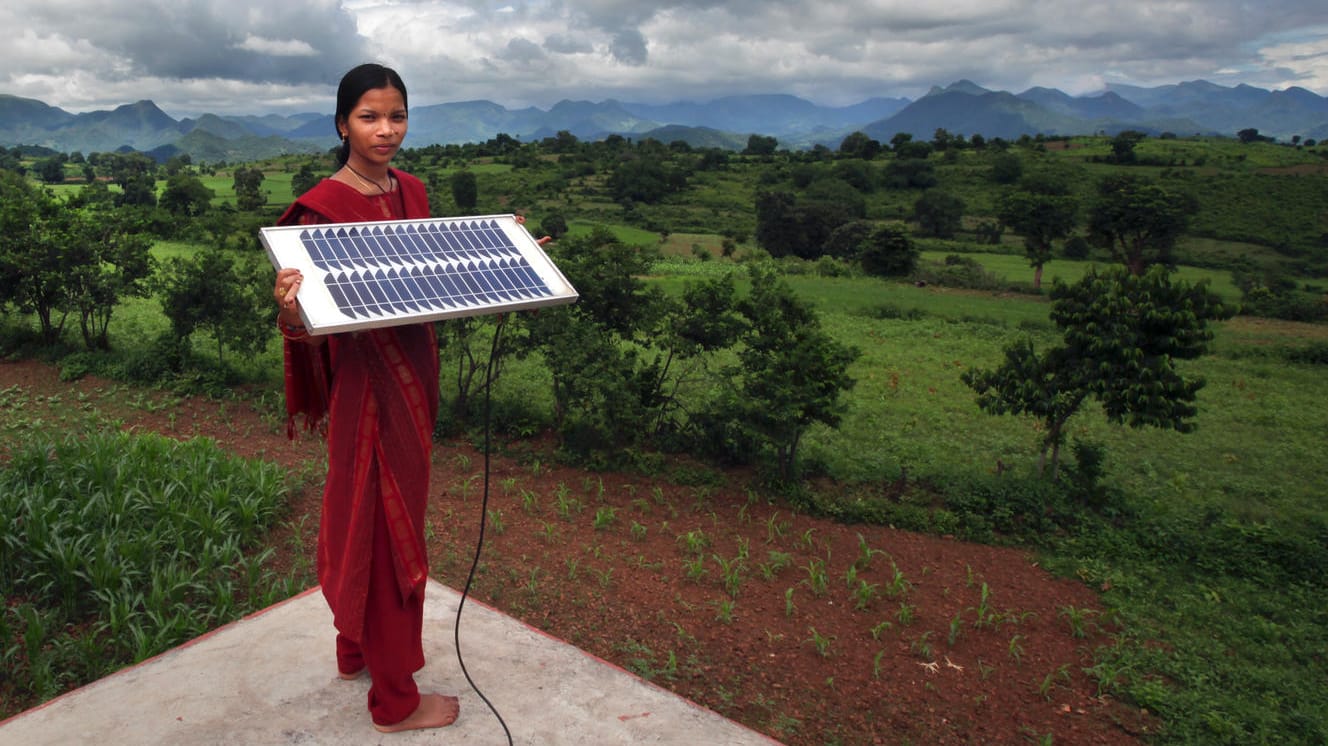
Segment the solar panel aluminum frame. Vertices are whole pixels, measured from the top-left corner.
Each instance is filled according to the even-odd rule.
[[[579,295],[514,214],[264,227],[259,236],[275,268],[299,268],[304,279],[297,295],[304,324],[311,334],[325,334],[478,315],[502,313],[572,303]]]

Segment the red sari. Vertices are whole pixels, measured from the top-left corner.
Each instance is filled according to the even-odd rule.
[[[304,416],[306,427],[327,428],[328,470],[323,500],[317,559],[319,581],[335,621],[339,670],[346,675],[367,667],[372,678],[368,705],[375,722],[385,726],[402,720],[416,709],[420,698],[412,674],[424,665],[421,639],[424,591],[428,570],[424,533],[433,428],[438,409],[439,362],[433,326],[427,323],[331,334],[324,345],[285,340],[285,384],[289,420],[287,433],[293,436],[297,417]],[[387,196],[367,197],[342,182],[327,178],[296,201],[279,220],[280,225],[423,218],[430,214],[424,184],[408,174],[394,171],[400,188]]]

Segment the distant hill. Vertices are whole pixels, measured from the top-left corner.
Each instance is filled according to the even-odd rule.
[[[1153,88],[1113,85],[1091,95],[1073,96],[1052,88],[1032,88],[1020,93],[988,90],[966,79],[933,89],[920,99],[876,97],[848,107],[822,107],[800,97],[780,94],[732,96],[705,101],[648,104],[616,101],[560,101],[547,110],[536,108],[510,109],[486,100],[417,106],[411,110],[409,146],[484,142],[502,133],[526,142],[566,132],[590,141],[614,134],[631,138],[652,137],[667,142],[681,140],[698,147],[743,148],[751,134],[776,137],[782,147],[795,149],[823,145],[834,148],[850,133],[859,130],[884,143],[902,131],[927,140],[940,128],[956,134],[1013,139],[1023,135],[1069,135],[1136,130],[1150,134],[1213,134],[1230,136],[1247,127],[1279,139],[1328,139],[1328,99],[1302,88],[1270,91],[1245,85],[1227,87],[1200,80]],[[194,119],[175,120],[150,101],[140,101],[110,110],[73,114],[32,99],[0,94],[0,146],[44,147],[63,152],[102,152],[133,149],[155,155],[187,153],[197,161],[257,159],[292,152],[322,152],[336,145],[335,131],[330,114],[220,116],[205,114]]]

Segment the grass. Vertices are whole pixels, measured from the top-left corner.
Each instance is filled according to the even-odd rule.
[[[0,682],[9,691],[6,702],[38,702],[174,647],[208,630],[289,596],[309,579],[296,575],[280,578],[264,565],[273,550],[259,545],[262,535],[278,516],[286,495],[285,477],[276,466],[232,458],[208,440],[179,441],[156,435],[133,435],[112,430],[77,433],[56,441],[45,437],[43,424],[29,419],[33,411],[6,407],[4,415],[8,461],[0,476],[0,594],[13,601],[0,610],[0,662],[7,674]],[[27,429],[19,447],[8,436]]]

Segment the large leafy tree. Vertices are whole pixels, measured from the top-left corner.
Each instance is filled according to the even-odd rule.
[[[187,257],[169,259],[160,275],[159,297],[164,312],[178,338],[187,339],[200,330],[210,332],[216,345],[218,364],[223,364],[225,348],[244,354],[262,351],[272,336],[270,305],[270,267],[241,255],[216,248],[209,248]]]
[[[70,213],[61,225],[62,240],[66,242],[66,256],[70,263],[66,268],[69,304],[78,313],[81,334],[88,349],[109,349],[108,331],[112,314],[122,299],[133,297],[146,297],[149,293],[147,282],[154,265],[150,252],[152,240],[115,212],[108,210],[84,210]]]
[[[112,313],[122,297],[145,295],[144,281],[151,271],[150,242],[132,223],[133,214],[112,210],[105,202],[75,200],[76,207],[60,203],[45,191],[32,188],[22,177],[0,171],[0,301],[37,318],[43,340],[51,344],[59,338],[69,314],[77,313],[85,344],[90,348],[104,348],[108,345],[107,330]]]
[[[197,217],[207,211],[216,192],[209,188],[196,176],[182,169],[168,177],[166,186],[159,200],[159,206],[178,216],[187,217]]]
[[[1075,227],[1079,208],[1078,202],[1063,182],[1047,179],[1024,179],[1020,188],[1004,194],[998,205],[997,216],[1001,223],[1024,238],[1025,254],[1034,270],[1034,288],[1040,290],[1044,264],[1052,259],[1055,242],[1066,238]]]
[[[914,202],[914,216],[925,234],[941,238],[952,238],[961,226],[965,203],[960,197],[939,189],[929,189]]]
[[[1101,247],[1107,249],[1135,275],[1141,275],[1152,265],[1174,266],[1173,249],[1188,226],[1189,219],[1197,210],[1197,202],[1192,195],[1173,192],[1140,176],[1132,175],[1114,175],[1104,178],[1099,184],[1096,199],[1090,207],[1089,222],[1090,240]]]
[[[233,173],[233,187],[236,197],[236,208],[243,211],[250,211],[260,209],[266,204],[267,196],[261,187],[265,176],[260,168],[237,167]]]
[[[21,313],[32,313],[37,317],[42,339],[48,343],[54,342],[61,333],[69,309],[65,269],[69,265],[65,257],[66,245],[57,227],[61,209],[48,192],[33,188],[23,176],[7,171],[0,171],[0,303],[11,305]]]
[[[453,175],[450,182],[453,199],[458,208],[464,211],[472,211],[478,203],[478,186],[476,174],[469,170],[460,170]]]
[[[157,164],[148,156],[141,153],[112,153],[100,155],[98,167],[108,171],[112,182],[120,187],[121,193],[117,198],[118,204],[151,207],[157,204],[155,172]]]
[[[824,330],[810,305],[798,298],[771,270],[753,269],[750,295],[736,306],[748,325],[740,339],[739,364],[730,371],[737,385],[728,406],[736,424],[772,449],[779,477],[786,481],[796,476],[796,455],[803,437],[814,424],[837,426],[846,407],[840,395],[856,383],[847,371],[860,352],[839,342]]]
[[[1063,333],[1060,344],[1038,352],[1031,341],[1023,338],[1006,349],[1003,363],[991,370],[975,369],[963,373],[963,381],[978,393],[978,406],[992,414],[1028,414],[1040,419],[1043,434],[1039,460],[1040,474],[1049,460],[1051,478],[1056,477],[1067,422],[1090,397],[1100,402],[1109,421],[1134,427],[1150,426],[1190,433],[1197,411],[1196,396],[1205,381],[1183,375],[1175,363],[1203,355],[1212,336],[1207,322],[1227,317],[1231,313],[1206,286],[1174,281],[1165,268],[1158,266],[1139,276],[1120,268],[1089,272],[1080,282],[1068,286],[1057,282],[1052,292],[1052,319]]]

